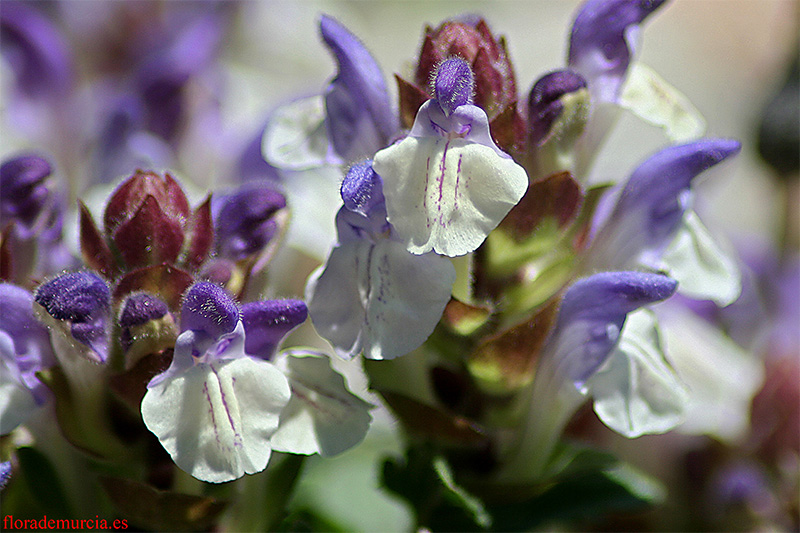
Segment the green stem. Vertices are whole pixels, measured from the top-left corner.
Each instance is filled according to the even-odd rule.
[[[240,492],[239,498],[228,514],[229,520],[225,525],[225,529],[231,531],[274,531],[286,516],[286,509],[300,475],[306,456],[274,452],[268,469],[259,474],[245,477],[238,483]]]

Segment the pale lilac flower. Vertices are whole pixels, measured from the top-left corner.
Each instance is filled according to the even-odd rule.
[[[591,269],[627,269],[641,267],[667,271],[681,283],[680,292],[696,298],[711,298],[727,304],[738,298],[741,288],[738,266],[718,247],[692,210],[692,182],[699,174],[738,153],[741,145],[737,141],[722,139],[705,139],[700,141],[666,148],[645,161],[634,171],[622,190],[610,216],[595,238],[588,253]]]
[[[305,320],[307,313],[305,304],[295,300],[251,302],[240,308],[222,288],[209,282],[197,282],[184,295],[181,317],[181,333],[175,342],[173,359],[169,368],[151,380],[141,406],[142,417],[148,429],[154,433],[178,466],[200,480],[217,483],[234,480],[244,475],[261,472],[266,467],[273,449],[294,453],[338,453],[360,441],[366,432],[369,420],[368,406],[347,390],[341,377],[331,369],[325,357],[315,353],[305,354],[316,361],[307,372],[294,369],[296,363],[287,363],[281,354],[282,369],[271,362],[280,341],[289,331]],[[353,433],[353,427],[364,428]]]
[[[350,168],[342,184],[341,193],[344,203],[337,216],[338,245],[332,251],[325,265],[310,278],[306,290],[311,318],[318,332],[331,343],[341,356],[349,358],[363,352],[366,358],[389,359],[403,355],[417,348],[432,332],[450,298],[455,272],[449,260],[432,253],[417,255],[408,252],[404,243],[396,238],[393,228],[387,221],[381,178],[368,161]]]
[[[418,111],[413,128],[406,138],[375,154],[373,166],[383,180],[388,220],[396,231],[397,236],[413,254],[422,254],[430,251],[449,256],[459,256],[474,251],[520,199],[528,188],[528,177],[524,169],[497,147],[491,137],[487,115],[482,109],[469,103],[464,96],[472,92],[462,84],[471,82],[471,71],[462,60],[444,61],[434,78],[437,96],[424,104]],[[455,75],[461,80],[457,83],[442,83]]]

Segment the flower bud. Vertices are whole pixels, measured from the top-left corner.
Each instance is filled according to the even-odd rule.
[[[587,85],[582,76],[572,70],[566,69],[549,73],[538,80],[531,90],[529,97],[528,128],[532,144],[538,146],[542,144],[552,135],[556,121],[561,117],[566,107],[569,107],[571,103],[570,98],[581,98],[581,94],[585,95]],[[585,116],[577,117],[585,120]]]
[[[277,216],[286,206],[286,198],[271,186],[262,182],[245,185],[235,193],[221,199],[219,210],[215,217],[216,242],[217,252],[220,257],[236,261],[247,258],[262,251],[281,230],[281,217]]]
[[[485,21],[479,17],[463,17],[465,18],[445,22],[436,29],[427,28],[415,75],[415,82],[423,88],[441,63],[454,55],[464,59],[474,73],[475,89],[474,104],[484,109],[491,120],[517,101],[516,84],[512,66],[508,56],[504,39],[494,37]]]
[[[191,212],[186,196],[179,185],[168,173],[162,177],[155,173],[138,170],[135,174],[120,185],[110,198],[104,214],[104,236],[99,232],[87,210],[83,208],[81,214],[81,248],[86,262],[106,275],[113,277],[120,273],[136,268],[167,263],[193,268],[199,266],[206,258],[213,242],[213,227],[210,210],[210,199]],[[123,261],[118,265],[117,256]]]
[[[173,346],[178,333],[174,319],[163,301],[145,292],[140,292],[129,295],[122,306],[118,321],[121,329],[120,336],[120,341],[125,352],[125,363],[126,369],[130,369],[140,359],[149,354],[158,352]]]

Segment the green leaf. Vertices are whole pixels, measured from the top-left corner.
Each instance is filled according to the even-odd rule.
[[[687,211],[675,237],[666,250],[663,256],[663,261],[667,268],[669,275],[679,282],[679,292],[692,298],[704,300],[711,300],[723,307],[733,303],[741,294],[741,276],[740,271],[734,259],[720,247],[693,211]]]
[[[443,457],[439,456],[433,459],[432,465],[436,473],[446,489],[445,496],[448,501],[467,512],[468,515],[479,527],[487,529],[491,526],[492,520],[480,499],[470,494],[456,483],[449,465]]]
[[[106,477],[100,479],[103,488],[119,511],[134,524],[149,529],[165,531],[184,531],[207,530],[213,525],[228,503],[214,498],[158,490],[146,484],[129,479]]]
[[[580,521],[588,519],[596,520],[606,514],[614,512],[632,512],[644,510],[649,506],[663,502],[666,492],[660,483],[645,473],[615,458],[609,454],[592,450],[577,450],[571,447],[562,452],[561,462],[568,464],[543,491],[530,498],[513,501],[513,494],[504,502],[488,504],[488,510],[494,518],[493,529],[497,531],[512,531],[528,530],[554,524],[580,525]]]
[[[487,530],[491,525],[492,519],[481,501],[458,484],[453,475],[449,465],[443,457],[434,453],[432,449],[427,447],[417,447],[408,449],[405,461],[388,459],[384,462],[382,480],[385,487],[408,501],[414,510],[417,520],[417,528],[426,528],[432,531],[464,531]]]
[[[640,63],[633,63],[630,68],[620,99],[620,105],[640,118],[649,123],[664,129],[667,136],[670,140],[677,143],[684,142],[699,138],[705,130],[705,121],[699,112],[683,94],[669,84],[650,68]]]
[[[628,438],[638,437],[644,434],[663,433],[673,428],[681,422],[689,399],[688,390],[665,358],[655,316],[651,311],[644,309],[629,314],[625,323],[619,344],[606,363],[591,379],[588,384],[594,399],[594,410],[606,425]]]
[[[47,457],[32,447],[22,447],[16,451],[20,466],[19,474],[23,477],[26,483],[30,488],[35,499],[45,513],[62,518],[67,518],[75,516],[70,507],[62,485],[55,469]]]

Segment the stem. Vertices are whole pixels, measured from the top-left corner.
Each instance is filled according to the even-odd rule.
[[[262,473],[245,477],[239,482],[240,496],[228,514],[230,518],[224,526],[227,531],[271,531],[278,527],[286,514],[286,509],[300,475],[306,456],[286,453],[274,452],[269,467]]]

